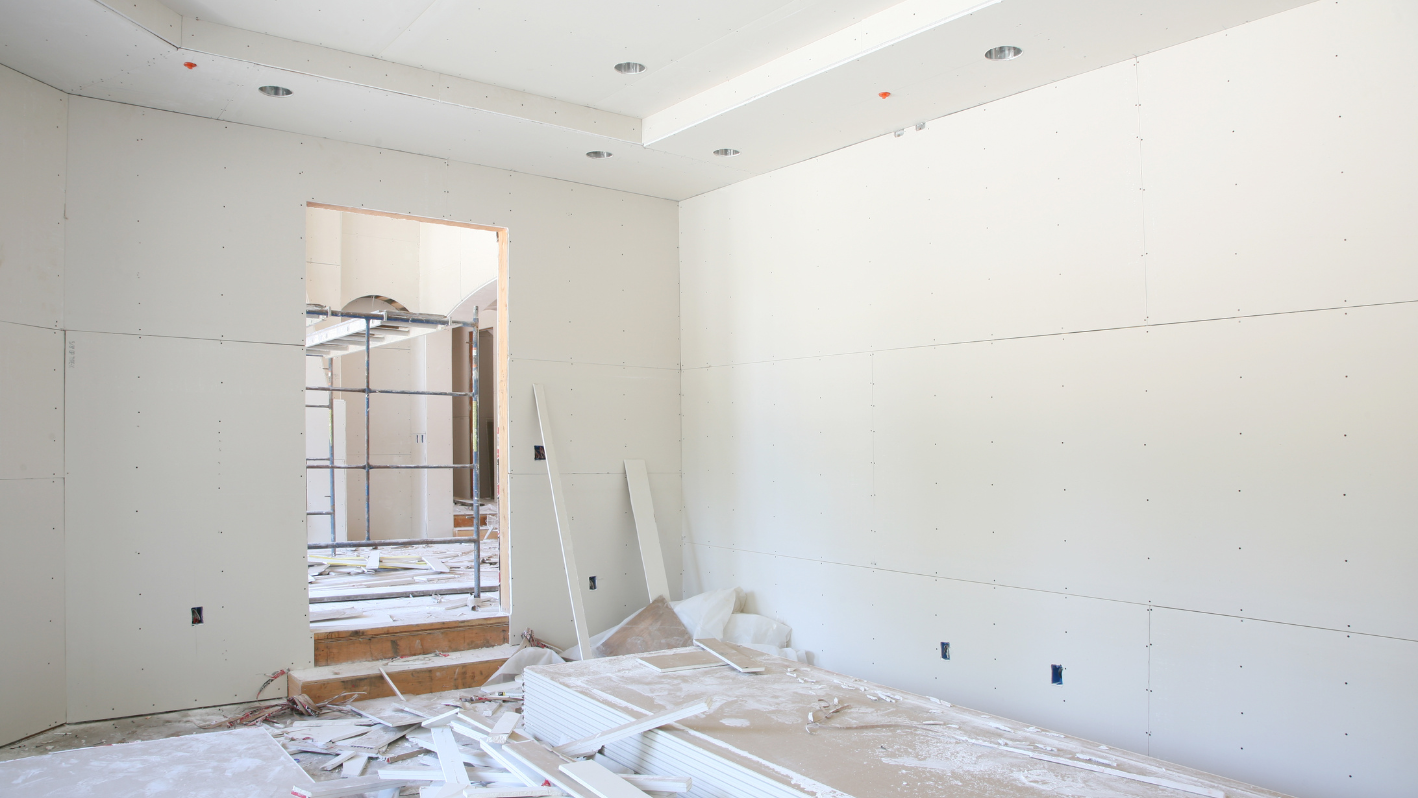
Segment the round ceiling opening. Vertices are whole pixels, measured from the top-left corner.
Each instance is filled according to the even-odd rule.
[[[638,74],[646,71],[647,67],[643,64],[635,62],[623,62],[613,66],[616,71],[623,74]]]
[[[1016,46],[999,46],[986,51],[985,56],[987,59],[997,61],[1005,61],[1012,60],[1022,55],[1022,49]]]
[[[740,150],[729,148],[722,148],[713,151],[713,155],[724,157],[732,157],[740,154]]]
[[[586,157],[593,159],[604,159],[612,157],[612,153],[607,151],[597,150],[595,151],[590,151],[586,153]]]
[[[293,92],[289,89],[284,87],[272,85],[259,87],[260,92],[268,96],[277,97],[285,97],[290,96]]]

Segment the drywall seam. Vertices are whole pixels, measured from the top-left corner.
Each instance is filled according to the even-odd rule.
[[[844,352],[804,355],[698,366],[681,366],[681,370],[701,370],[853,356],[970,345],[1102,333],[1218,322],[1335,311],[1343,311],[1394,306],[1418,303],[1418,299],[1291,310],[1221,317],[1084,329],[1068,331],[1030,334],[992,338],[962,340]]]
[[[555,363],[570,365],[580,365],[622,368],[633,368],[656,369],[675,371],[681,370],[681,366],[647,366],[628,363],[608,363],[596,361],[521,357],[511,357],[512,361],[540,362]]]
[[[990,582],[889,568],[874,565],[814,558],[721,545],[689,541],[690,545],[739,553],[786,558],[801,561],[909,576],[1062,596],[1070,598],[1078,598],[1155,609],[1161,609],[1264,623],[1375,638],[1418,643],[1418,639],[1360,631],[1353,629],[1342,629],[1270,619],[1186,608],[1161,604],[1143,602],[996,582]]]

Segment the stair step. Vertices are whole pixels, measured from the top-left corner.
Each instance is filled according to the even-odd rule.
[[[416,661],[387,663],[383,661],[355,662],[291,671],[287,675],[289,695],[304,694],[317,703],[330,700],[343,692],[360,692],[359,700],[391,696],[395,694],[378,670],[382,666],[403,694],[410,695],[480,687],[520,647],[511,644],[451,653],[446,656],[417,657]]]
[[[506,615],[431,623],[322,631],[314,632],[314,664],[318,667],[345,663],[392,659],[440,652],[451,653],[502,645],[509,642],[508,619]]]

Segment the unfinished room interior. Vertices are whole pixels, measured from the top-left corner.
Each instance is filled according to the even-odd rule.
[[[1418,0],[772,0],[489,3],[455,0],[0,0],[0,534],[10,569],[1,581],[0,796],[20,798],[540,798],[1276,798],[1411,798],[1418,786]]]

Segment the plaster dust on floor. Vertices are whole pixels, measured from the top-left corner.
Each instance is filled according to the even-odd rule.
[[[576,731],[568,720],[590,701],[633,718],[707,698],[712,710],[660,730],[732,764],[809,795],[918,798],[956,794],[1017,798],[1040,796],[1158,798],[1188,794],[1251,798],[1275,798],[1281,794],[1148,757],[742,648],[742,653],[767,668],[763,674],[744,674],[727,667],[660,673],[628,656],[529,669],[526,676],[529,728],[556,743],[557,726]]]

